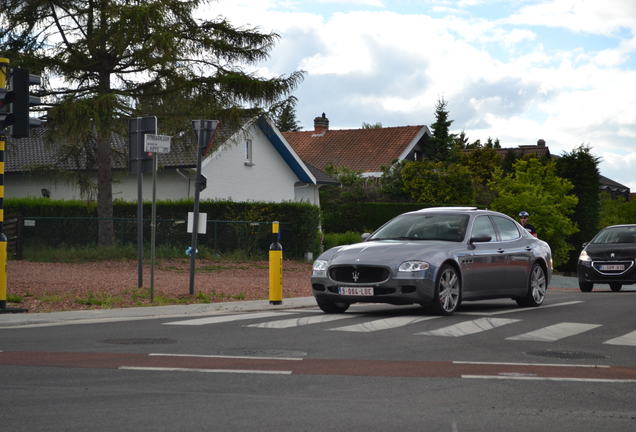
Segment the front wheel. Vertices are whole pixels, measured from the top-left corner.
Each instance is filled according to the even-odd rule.
[[[622,284],[620,283],[611,283],[609,284],[611,291],[615,292],[619,292],[621,290],[622,286]]]
[[[450,265],[444,265],[440,270],[439,276],[436,284],[435,295],[432,306],[434,313],[441,315],[450,315],[454,313],[461,301],[461,279],[456,269]]]
[[[349,308],[350,304],[345,302],[339,302],[320,296],[322,297],[316,297],[316,301],[321,310],[326,313],[332,314],[339,313],[343,313]]]
[[[519,306],[526,307],[535,307],[540,305],[544,302],[547,288],[547,283],[545,271],[541,265],[537,263],[535,263],[532,268],[530,274],[527,293],[525,297],[516,299]]]
[[[581,292],[591,292],[593,289],[593,283],[579,280],[579,287]]]

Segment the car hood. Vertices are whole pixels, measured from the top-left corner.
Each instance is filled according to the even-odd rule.
[[[437,258],[453,255],[453,250],[465,248],[464,244],[460,243],[441,241],[411,241],[383,240],[381,241],[371,241],[332,248],[321,255],[318,259],[329,261],[331,265],[338,264],[383,265],[396,265],[409,260],[425,260],[434,264]]]
[[[636,256],[636,244],[622,244],[588,244],[585,249],[589,256],[594,260],[603,260],[607,259],[616,260],[633,260]]]

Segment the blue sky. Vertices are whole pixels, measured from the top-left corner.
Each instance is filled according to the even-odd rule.
[[[264,76],[284,75],[296,70],[305,70],[305,79],[294,93],[298,97],[297,118],[305,130],[313,128],[313,118],[325,111],[332,129],[359,128],[363,122],[390,126],[432,124],[436,101],[442,97],[447,101],[453,132],[465,131],[471,141],[498,137],[504,147],[532,144],[543,138],[554,155],[569,152],[582,145],[591,147],[592,153],[601,158],[600,173],[636,190],[636,3],[632,0],[560,0],[546,1],[524,0],[329,0],[307,1],[285,0],[217,0],[204,5],[198,13],[207,17],[226,16],[234,26],[253,26],[278,33],[280,38],[269,59],[255,67],[254,72]]]

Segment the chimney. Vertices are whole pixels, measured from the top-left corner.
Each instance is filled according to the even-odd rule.
[[[314,118],[314,132],[315,134],[324,135],[329,128],[329,121],[324,112],[322,115],[323,116]]]
[[[545,147],[546,145],[546,144],[545,140],[541,139],[540,138],[537,142],[537,146],[540,147]]]

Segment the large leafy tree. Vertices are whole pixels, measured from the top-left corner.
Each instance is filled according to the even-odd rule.
[[[578,250],[583,242],[590,240],[598,230],[601,203],[599,193],[599,158],[593,155],[589,147],[581,146],[569,153],[564,153],[557,161],[557,172],[560,177],[570,180],[574,186],[573,193],[579,198],[572,217],[580,230],[571,237],[570,242],[577,248],[569,255],[568,270],[575,270],[578,256]]]
[[[111,135],[114,131],[125,132],[126,117],[152,113],[185,129],[186,120],[194,118],[222,118],[232,112],[236,118],[243,108],[258,108],[278,102],[295,88],[302,78],[302,72],[294,72],[287,76],[260,78],[244,68],[266,58],[279,36],[273,33],[264,33],[252,28],[236,28],[223,18],[207,20],[194,18],[195,10],[209,1],[199,0],[0,0],[0,19],[4,32],[0,37],[2,55],[12,59],[12,64],[27,66],[45,78],[43,95],[50,104],[48,128],[83,147],[88,140],[94,140],[94,156],[97,172],[97,204],[100,220],[98,240],[100,244],[111,244],[114,237],[112,218],[112,160]],[[209,5],[209,15],[216,15]]]
[[[543,163],[534,157],[529,159],[521,159],[514,163],[512,173],[507,174],[500,168],[496,168],[489,186],[496,195],[489,208],[515,217],[522,209],[530,213],[531,222],[537,229],[539,237],[549,243],[552,249],[555,265],[565,263],[572,248],[568,241],[569,237],[579,230],[570,218],[578,201],[577,197],[572,193],[573,186],[570,181],[557,176],[555,163],[553,160]]]

